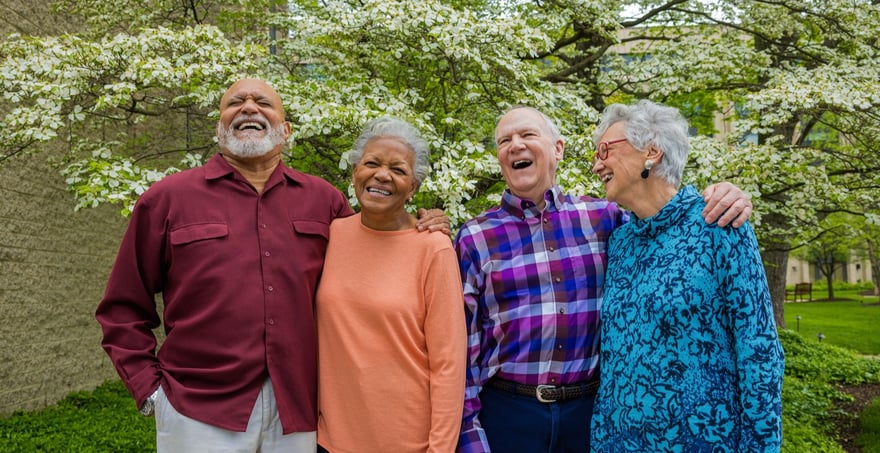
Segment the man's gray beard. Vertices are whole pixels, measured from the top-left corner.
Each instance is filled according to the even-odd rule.
[[[234,131],[229,127],[219,126],[218,142],[221,147],[226,149],[231,154],[243,158],[250,158],[262,156],[272,151],[276,146],[285,144],[284,129],[284,125],[280,124],[273,128],[270,128],[267,134],[263,137],[259,139],[249,139],[241,140],[234,135]]]

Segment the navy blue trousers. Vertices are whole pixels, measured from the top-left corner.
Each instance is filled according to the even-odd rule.
[[[486,434],[493,453],[577,453],[590,452],[590,425],[593,409],[595,394],[578,399],[574,399],[551,403],[543,403],[532,397],[515,394],[484,385],[480,393],[482,407],[479,414],[479,420]]]

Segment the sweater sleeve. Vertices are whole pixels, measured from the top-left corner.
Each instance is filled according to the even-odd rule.
[[[446,453],[454,451],[458,439],[464,394],[466,332],[464,319],[461,283],[457,270],[457,260],[452,247],[447,247],[434,254],[426,273],[425,295],[427,308],[425,324],[425,335],[428,353],[430,380],[431,421],[428,452]]]
[[[783,351],[779,342],[769,290],[757,242],[751,226],[747,224],[738,229],[727,228],[720,229],[729,241],[725,246],[728,258],[725,276],[722,285],[726,300],[736,357],[741,415],[740,451],[765,452],[778,452],[781,446],[781,393],[784,365]]]

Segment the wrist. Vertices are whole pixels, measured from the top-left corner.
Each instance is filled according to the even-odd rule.
[[[147,416],[152,416],[155,411],[155,405],[158,394],[158,387],[145,401],[139,410],[142,415]]]

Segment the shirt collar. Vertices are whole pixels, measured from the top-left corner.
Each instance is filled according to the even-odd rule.
[[[204,166],[205,170],[205,177],[210,180],[214,179],[218,179],[228,175],[234,173],[233,167],[224,159],[220,153],[216,153]]]
[[[205,170],[205,178],[209,180],[219,179],[227,176],[231,174],[236,174],[235,170],[220,153],[216,153],[204,166]],[[285,177],[291,182],[298,182],[298,177],[300,173],[286,166],[282,159],[279,163],[279,167]],[[274,175],[269,180],[274,179]]]
[[[638,236],[643,236],[653,238],[662,233],[669,228],[680,223],[682,218],[686,216],[693,205],[702,202],[702,197],[693,185],[689,185],[680,189],[670,201],[654,215],[645,219],[639,219],[634,217],[634,221],[631,222],[633,233]]]
[[[540,216],[541,211],[533,201],[524,199],[512,194],[508,188],[502,193],[501,208],[513,215],[520,218]],[[544,193],[544,198],[546,202],[545,210],[550,211],[556,211],[563,200],[563,195],[561,190],[558,185],[554,185]]]

